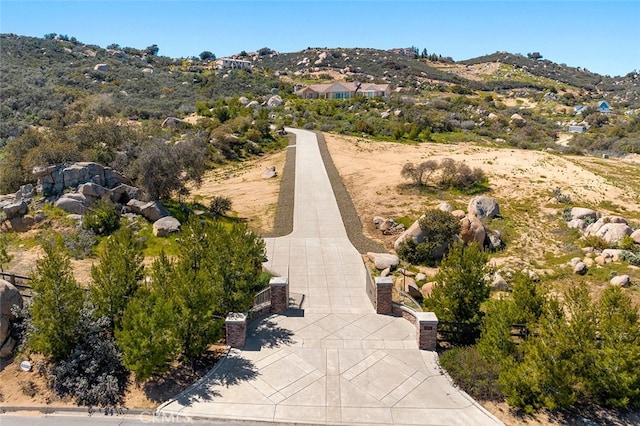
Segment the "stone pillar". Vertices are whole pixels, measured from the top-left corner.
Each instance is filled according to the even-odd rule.
[[[242,313],[229,313],[225,320],[226,334],[226,339],[227,345],[233,348],[240,348],[244,347],[246,341],[247,327],[247,316]]]
[[[385,314],[390,315],[393,311],[392,295],[393,283],[392,277],[388,276],[384,277],[375,277],[376,295],[376,312],[379,314]]]
[[[418,348],[422,350],[428,350],[432,351],[437,349],[437,334],[438,320],[434,312],[418,312],[416,315],[417,338]]]
[[[289,301],[289,294],[288,277],[272,277],[269,282],[271,299],[270,312],[273,313],[282,314],[288,309]]]

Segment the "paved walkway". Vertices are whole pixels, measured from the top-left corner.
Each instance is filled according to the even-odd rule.
[[[283,315],[272,315],[251,324],[246,347],[242,350],[231,350],[227,359],[219,364],[198,384],[159,408],[162,413],[214,418],[251,420],[279,423],[299,423],[345,425],[497,425],[501,423],[467,395],[452,387],[437,365],[437,353],[417,350],[414,325],[403,319],[376,314],[365,292],[366,270],[360,255],[348,240],[336,201],[319,152],[315,135],[308,131],[288,129],[296,134],[296,152],[294,230],[289,236],[264,240],[267,246],[268,268],[280,275],[289,277],[291,295],[299,305]]]

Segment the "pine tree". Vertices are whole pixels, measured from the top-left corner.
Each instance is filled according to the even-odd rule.
[[[93,282],[90,288],[90,299],[96,308],[96,315],[101,316],[106,315],[110,320],[114,328],[120,328],[122,316],[129,301],[138,289],[140,281],[144,278],[143,252],[140,245],[131,231],[126,227],[117,231],[107,240],[103,250],[100,254],[100,264],[92,266],[91,273]]]
[[[53,241],[43,244],[44,257],[38,260],[35,273],[31,282],[34,293],[31,309],[33,329],[29,341],[29,345],[32,349],[56,360],[64,358],[73,350],[77,340],[77,326],[80,319],[80,312],[85,298],[84,291],[78,285],[73,275],[69,259],[59,238]]]
[[[160,374],[168,370],[171,364],[180,354],[179,340],[176,325],[180,321],[176,303],[178,295],[173,292],[179,289],[173,283],[174,265],[163,252],[153,263],[150,268],[150,280],[148,285],[141,286],[134,297],[127,306],[123,316],[121,329],[115,329],[116,340],[123,353],[123,360],[128,369],[135,373],[137,381],[141,382],[156,374]]]
[[[425,306],[433,310],[441,321],[461,323],[459,326],[453,326],[453,330],[461,332],[461,341],[466,342],[473,342],[479,335],[479,328],[482,315],[480,308],[481,304],[489,298],[490,288],[485,277],[487,270],[486,265],[488,258],[487,254],[476,244],[467,246],[459,242],[454,244],[442,260],[439,271],[435,278],[436,283],[429,298],[425,299]]]

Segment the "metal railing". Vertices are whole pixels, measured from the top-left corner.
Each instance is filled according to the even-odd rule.
[[[271,301],[271,291],[270,287],[267,287],[259,292],[254,296],[254,300],[253,305],[254,307]]]
[[[30,277],[14,274],[2,271],[0,274],[0,278],[4,280],[9,282],[17,288],[23,297],[32,297],[33,293],[32,287],[26,283],[32,279]]]
[[[411,296],[404,291],[393,287],[392,294],[392,299],[393,301],[413,310],[417,312],[423,312],[422,305],[418,302]]]

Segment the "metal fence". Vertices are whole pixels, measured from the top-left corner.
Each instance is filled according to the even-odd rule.
[[[411,296],[403,290],[397,289],[394,285],[392,292],[392,300],[397,303],[398,303],[417,312],[423,312],[422,305]]]
[[[254,307],[271,301],[271,292],[270,287],[268,287],[262,290],[254,296],[254,300],[253,305]]]
[[[23,297],[32,297],[33,293],[32,288],[28,283],[32,279],[29,277],[15,274],[4,272],[0,272],[0,278],[4,280],[9,282],[17,288]]]

